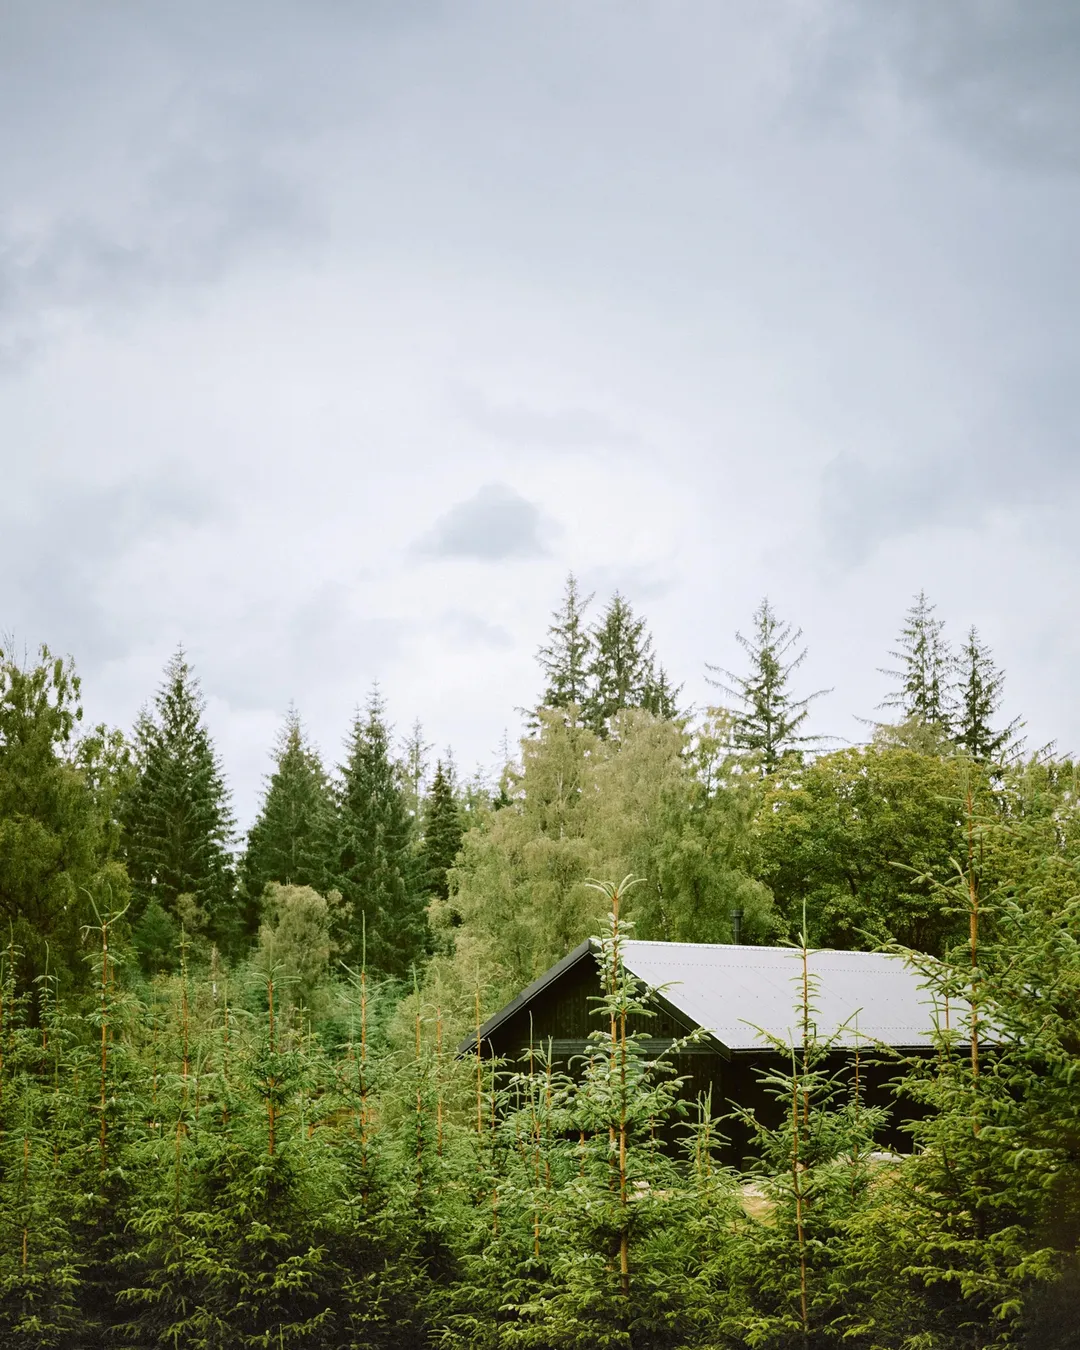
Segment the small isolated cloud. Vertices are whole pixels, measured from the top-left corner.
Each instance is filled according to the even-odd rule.
[[[538,506],[505,485],[491,484],[481,488],[474,496],[450,508],[416,544],[416,551],[429,558],[463,558],[489,562],[544,557],[549,553],[545,537],[551,528]]]

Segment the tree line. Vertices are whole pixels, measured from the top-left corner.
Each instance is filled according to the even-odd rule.
[[[7,923],[0,975],[0,1328],[10,1345],[347,1345],[725,1347],[1069,1346],[1079,1288],[1075,1089],[1080,793],[1070,760],[1023,751],[1019,724],[1001,720],[1003,676],[973,630],[955,655],[926,596],[916,596],[893,652],[892,691],[862,745],[836,747],[807,730],[815,694],[797,688],[805,653],[800,632],[763,601],[740,643],[741,669],[710,668],[723,693],[721,707],[681,708],[643,620],[616,594],[595,620],[572,577],[539,654],[543,686],[516,753],[495,783],[461,779],[448,753],[431,764],[420,726],[396,746],[377,690],[353,719],[338,766],[328,769],[292,710],[279,736],[259,812],[241,847],[196,675],[179,651],[131,734],[83,724],[80,681],[70,658],[0,659],[0,905]],[[942,1013],[936,1058],[893,1067],[905,1096],[931,1109],[908,1122],[914,1152],[904,1160],[875,1156],[877,1119],[844,1078],[832,1079],[807,990],[799,1014],[808,1030],[771,1082],[779,1100],[799,1106],[779,1129],[758,1131],[755,1157],[733,1167],[719,1147],[731,1103],[701,1102],[686,1118],[675,1080],[620,1029],[646,996],[624,973],[607,985],[594,1053],[571,1079],[539,1047],[502,1074],[453,1053],[472,1028],[585,937],[598,933],[605,962],[631,929],[641,938],[892,948],[922,963]],[[633,887],[598,889],[593,880],[630,875]]]

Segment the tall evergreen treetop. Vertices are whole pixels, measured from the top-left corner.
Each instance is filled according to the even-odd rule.
[[[599,621],[591,630],[592,656],[588,669],[589,680],[583,708],[583,720],[597,735],[606,736],[612,719],[626,708],[644,707],[658,716],[674,716],[676,691],[672,689],[662,668],[658,673],[652,651],[652,638],[647,630],[645,620],[636,616],[626,598],[616,591]]]
[[[137,778],[125,811],[127,862],[139,909],[155,903],[170,916],[205,923],[209,936],[219,943],[235,940],[238,920],[234,910],[234,875],[230,849],[235,824],[220,764],[204,721],[205,701],[181,647],[166,665],[164,681],[154,699],[153,708],[140,714],[135,730]],[[181,897],[189,897],[196,908],[180,915],[178,906]]]
[[[880,671],[899,683],[880,707],[899,710],[903,721],[912,720],[949,731],[951,721],[949,704],[951,679],[954,663],[944,632],[944,621],[935,617],[935,606],[927,600],[926,592],[920,591],[908,611],[898,641],[898,648],[889,654],[900,664],[898,669]]]
[[[259,904],[267,885],[273,882],[287,886],[310,887],[323,894],[327,888],[330,865],[332,802],[327,778],[317,751],[307,742],[298,712],[290,707],[274,750],[275,768],[269,778],[261,810],[248,835],[247,845],[239,870],[252,932],[257,922]]]
[[[709,681],[741,704],[735,711],[732,738],[737,748],[760,757],[762,771],[767,775],[773,773],[785,757],[799,755],[822,739],[800,733],[813,701],[830,691],[819,690],[801,699],[795,699],[788,688],[791,677],[807,657],[807,648],[794,652],[802,637],[802,630],[779,618],[765,597],[753,615],[754,628],[749,638],[737,632],[736,639],[749,658],[750,668],[746,675],[708,664],[707,668],[723,678]]]
[[[994,663],[988,647],[981,641],[977,629],[972,625],[956,663],[958,677],[953,688],[953,733],[955,742],[973,758],[983,762],[998,762],[1017,742],[1017,734],[1022,724],[1021,719],[1015,719],[1005,727],[996,729],[993,724],[1001,702],[1005,675]]]
[[[448,871],[453,865],[460,849],[464,830],[464,820],[455,785],[453,764],[449,757],[444,768],[443,760],[438,761],[430,792],[425,800],[423,814],[423,837],[420,860],[424,887],[428,894],[443,900],[449,898]]]
[[[540,706],[562,709],[570,705],[583,706],[588,695],[590,658],[594,639],[585,625],[585,614],[594,596],[582,597],[575,576],[570,572],[565,585],[562,607],[553,614],[546,644],[539,649],[537,657],[545,676],[545,687]]]
[[[402,977],[428,952],[429,936],[424,901],[411,884],[414,873],[412,846],[413,826],[400,767],[391,760],[389,734],[379,693],[373,689],[365,715],[356,715],[337,789],[334,885],[342,894],[336,937],[345,962],[355,966],[361,959],[365,926],[369,965],[386,975]]]

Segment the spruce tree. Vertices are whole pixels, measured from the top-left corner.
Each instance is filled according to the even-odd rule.
[[[589,680],[583,706],[583,721],[598,735],[607,736],[612,719],[620,712],[630,707],[644,707],[658,716],[674,715],[676,690],[672,690],[664,670],[657,670],[652,652],[652,637],[647,631],[645,619],[636,617],[627,599],[616,591],[598,624],[591,630],[592,656],[588,669]]]
[[[995,666],[990,651],[982,642],[976,628],[971,626],[957,662],[958,676],[954,686],[953,734],[955,742],[973,758],[982,762],[995,762],[1000,760],[1014,744],[1021,722],[1016,719],[1003,728],[995,729],[993,723],[1000,706],[1005,674]]]
[[[420,870],[425,892],[445,901],[449,896],[448,871],[453,866],[461,845],[464,828],[464,822],[455,787],[453,765],[449,759],[444,770],[443,760],[438,760],[430,793],[425,800],[423,812],[423,838],[420,854]]]
[[[889,654],[900,663],[899,669],[879,671],[898,681],[898,686],[882,703],[880,707],[899,710],[903,722],[913,721],[949,733],[951,721],[949,703],[953,658],[944,634],[944,621],[935,617],[936,606],[929,602],[924,591],[920,591],[906,614],[905,624],[898,639],[898,647]]]
[[[546,644],[539,649],[537,657],[545,676],[545,687],[540,706],[552,708],[563,708],[573,705],[580,707],[585,703],[588,694],[589,669],[593,638],[585,624],[585,614],[594,596],[582,597],[574,574],[570,571],[566,581],[561,609],[553,613]]]
[[[772,774],[786,758],[799,758],[805,750],[821,740],[801,733],[812,703],[829,690],[819,690],[801,699],[794,698],[789,688],[790,677],[804,663],[808,649],[792,654],[802,636],[802,630],[779,618],[765,597],[753,615],[754,628],[749,638],[737,632],[736,639],[749,658],[750,670],[744,675],[713,665],[706,666],[723,678],[709,681],[742,705],[734,713],[732,740],[738,749],[758,757],[764,775]]]
[[[135,729],[137,779],[126,803],[125,834],[127,860],[138,914],[155,908],[189,927],[204,926],[209,938],[228,946],[238,939],[240,924],[235,905],[233,865],[230,850],[235,825],[221,767],[204,720],[205,699],[181,647],[166,665],[164,682],[155,696],[153,710],[141,713]]]
[[[357,967],[362,958],[363,933],[366,925],[368,965],[386,976],[403,977],[428,952],[429,938],[424,902],[413,885],[412,823],[399,767],[391,761],[389,734],[379,693],[373,689],[365,716],[357,715],[348,743],[337,791],[334,885],[342,894],[336,936],[344,961]]]
[[[332,801],[328,783],[318,752],[307,742],[297,710],[290,708],[275,748],[275,768],[268,782],[261,810],[248,835],[247,846],[239,868],[249,931],[257,927],[260,903],[267,885],[272,882],[288,886],[306,886],[325,893],[330,865],[330,832],[332,820]]]

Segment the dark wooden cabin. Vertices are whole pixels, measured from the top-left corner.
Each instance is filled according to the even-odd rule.
[[[791,948],[631,941],[622,944],[623,964],[648,990],[654,1014],[628,1029],[644,1033],[646,1053],[668,1053],[674,1041],[701,1027],[706,1037],[671,1057],[677,1073],[684,1081],[681,1094],[693,1101],[710,1091],[714,1115],[725,1115],[734,1105],[751,1110],[763,1123],[776,1123],[779,1107],[761,1086],[761,1074],[781,1061],[770,1035],[790,1045],[801,1044],[801,955]],[[835,1067],[850,1068],[859,1047],[861,1080],[869,1103],[894,1106],[887,1084],[897,1070],[881,1060],[881,1047],[907,1054],[931,1053],[935,1009],[918,973],[897,956],[818,949],[809,954],[816,1024],[821,1037],[836,1034]],[[586,940],[485,1022],[479,1030],[481,1052],[514,1064],[522,1061],[531,1046],[550,1046],[554,1061],[573,1072],[575,1060],[587,1052],[589,1032],[603,1028],[595,1011],[602,987],[594,943]],[[746,1152],[750,1132],[730,1123],[731,1155],[736,1161]],[[882,1147],[903,1148],[905,1138],[896,1121],[881,1138]],[[476,1053],[475,1035],[459,1047],[459,1054]]]

